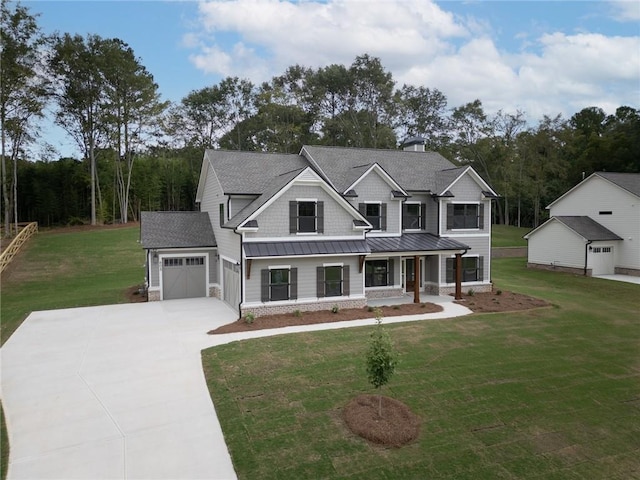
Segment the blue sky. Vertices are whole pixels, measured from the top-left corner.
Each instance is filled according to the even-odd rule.
[[[599,106],[609,113],[622,104],[640,108],[640,2],[572,1],[473,1],[383,0],[232,0],[199,2],[193,1],[79,1],[33,0],[22,3],[37,15],[42,30],[118,37],[130,45],[159,85],[164,100],[178,101],[192,90],[215,84],[230,74],[259,83],[283,72],[288,65],[299,64],[315,68],[333,63],[350,64],[357,55],[367,53],[380,58],[399,85],[406,83],[440,89],[447,97],[450,109],[479,98],[488,112],[523,110],[533,124],[544,115],[567,117],[587,106]],[[62,154],[77,154],[70,143],[48,128],[45,137]]]

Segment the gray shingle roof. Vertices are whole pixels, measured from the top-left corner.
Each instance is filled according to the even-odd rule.
[[[411,233],[409,234],[404,234],[398,237],[373,237],[367,238],[367,242],[370,248],[372,253],[391,252],[408,252],[463,250],[470,249],[470,247],[458,241],[448,238],[444,238],[428,233]]]
[[[250,152],[215,150],[208,150],[205,155],[210,161],[225,194],[263,194],[278,177],[289,172],[303,169],[309,165],[304,158],[296,154],[274,154],[258,152]]]
[[[140,225],[141,233],[141,243],[144,249],[172,248],[210,247],[217,246],[208,214],[204,212],[142,212]]]
[[[605,172],[596,172],[596,175],[606,179],[639,197],[640,197],[640,173],[627,173]]]
[[[330,241],[326,241],[300,241],[278,242],[258,242],[244,243],[243,245],[245,252],[247,258],[302,255],[324,255],[347,254],[366,254],[370,253],[366,240],[348,240]]]
[[[304,146],[303,149],[325,174],[337,190],[342,193],[360,177],[372,164],[377,163],[406,191],[423,191],[427,190],[436,191],[436,173],[443,170],[455,168],[453,164],[436,152],[420,152],[396,150],[349,148],[316,146]]]
[[[621,240],[623,239],[594,220],[587,216],[556,216],[555,219],[560,222],[586,239],[592,241],[615,240]]]

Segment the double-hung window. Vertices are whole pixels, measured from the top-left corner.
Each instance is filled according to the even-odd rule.
[[[324,210],[322,201],[310,200],[301,200],[297,201],[290,201],[289,205],[290,227],[290,233],[323,233],[324,229]]]
[[[424,224],[425,212],[425,204],[417,203],[403,203],[403,229],[408,230],[420,230],[425,228]]]
[[[287,266],[285,267],[275,267],[261,270],[261,298],[263,302],[272,301],[292,300],[297,298],[297,268],[291,268]]]
[[[476,257],[463,257],[461,259],[462,268],[461,277],[461,282],[477,282],[483,280],[483,270],[484,257],[480,256]],[[456,258],[446,258],[446,283],[455,283],[456,277]]]
[[[374,202],[372,203],[359,203],[359,211],[373,227],[373,231],[386,231],[387,225],[386,227],[387,203]]]
[[[350,290],[349,265],[326,265],[328,266],[317,267],[317,294],[318,298],[327,297],[348,296]]]
[[[475,203],[469,204],[447,204],[447,230],[466,229],[484,229],[484,205]]]
[[[365,287],[389,286],[393,284],[393,260],[382,259],[380,260],[365,261]]]

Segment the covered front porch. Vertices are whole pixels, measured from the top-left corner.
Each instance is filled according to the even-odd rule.
[[[451,291],[451,282],[454,286],[454,299],[462,299],[462,256],[469,250],[468,246],[452,239],[440,237],[427,233],[415,233],[392,237],[377,237],[367,238],[367,243],[372,253],[364,259],[365,281],[365,291],[368,301],[382,301],[381,305],[389,305],[392,298],[399,303],[423,303],[422,297],[440,296]],[[446,284],[445,279],[449,275],[453,277]],[[453,272],[446,273],[445,264]]]

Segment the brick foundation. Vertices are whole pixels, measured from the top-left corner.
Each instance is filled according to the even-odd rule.
[[[640,278],[640,269],[629,268],[621,267],[615,267],[615,274],[634,276],[639,276]]]
[[[256,318],[261,316],[286,313],[291,313],[297,311],[304,312],[326,310],[330,310],[336,304],[339,309],[358,308],[364,308],[367,304],[366,299],[357,299],[337,300],[333,302],[298,303],[283,305],[264,305],[252,307],[243,307],[241,317],[243,317],[248,313],[252,313]]]
[[[148,291],[147,293],[149,302],[156,301],[160,301],[161,298],[160,291],[156,290],[152,291]]]
[[[543,264],[527,262],[527,268],[533,268],[542,270],[563,272],[566,273],[570,273],[578,275],[584,275],[584,268],[568,267],[564,266]],[[587,269],[587,276],[592,276],[592,269]]]
[[[399,297],[404,295],[404,291],[401,287],[399,288],[393,288],[381,290],[367,290],[365,293],[367,299],[374,299],[395,297]]]

